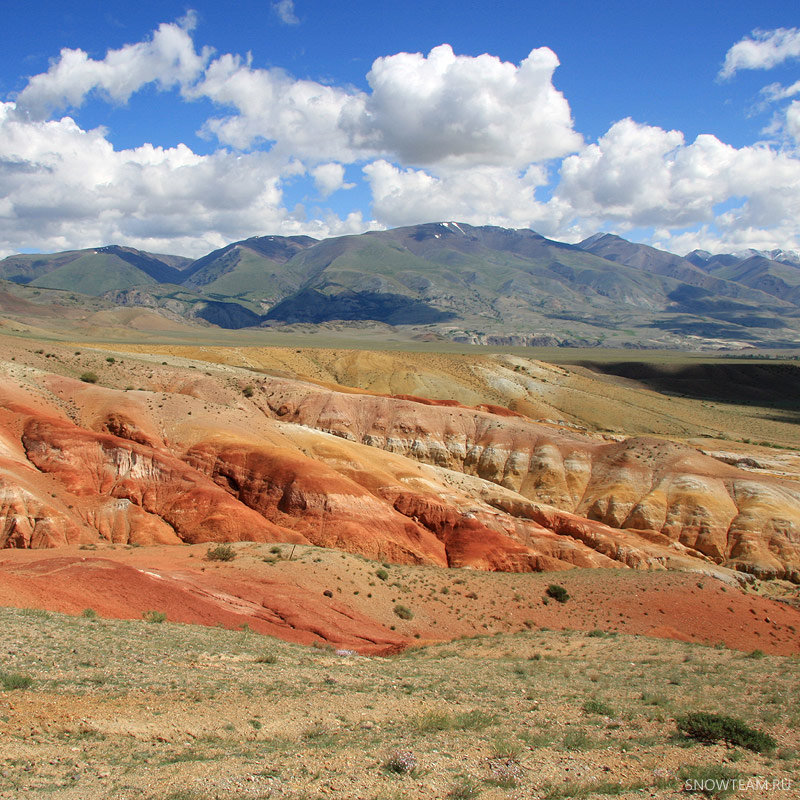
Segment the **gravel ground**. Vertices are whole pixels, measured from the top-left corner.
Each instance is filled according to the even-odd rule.
[[[293,645],[249,632],[176,624],[75,617],[36,610],[0,609],[0,798],[204,800],[254,798],[338,798],[368,800],[411,798],[509,798],[682,797],[685,774],[707,779],[716,765],[723,779],[738,776],[743,782],[735,797],[786,800],[797,797],[800,756],[799,660],[634,636],[543,630],[472,638],[408,651],[393,658],[363,657],[349,652]],[[677,734],[675,718],[692,710],[732,715],[773,736],[778,746],[768,755],[722,744],[700,745]]]

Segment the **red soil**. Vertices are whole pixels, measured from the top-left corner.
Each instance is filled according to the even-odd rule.
[[[353,577],[354,565],[369,572],[373,567],[332,554],[318,570],[311,561],[282,561],[271,567],[249,558],[217,565],[201,560],[206,548],[195,546],[103,550],[91,555],[77,549],[4,551],[0,560],[0,605],[38,607],[75,614],[91,607],[102,616],[136,619],[149,610],[163,611],[171,621],[239,628],[246,624],[252,630],[302,644],[323,643],[371,654],[389,654],[405,648],[417,635],[422,643],[487,632],[487,621],[495,631],[541,628],[614,631],[711,645],[720,644],[736,649],[786,655],[800,653],[800,611],[789,604],[749,593],[704,575],[670,572],[643,573],[625,570],[575,570],[553,574],[493,575],[470,570],[437,573],[437,579],[449,583],[457,576],[463,583],[450,586],[456,608],[446,607],[425,588],[402,598],[416,612],[413,621],[401,623],[392,613],[392,601],[381,601],[380,591],[392,592],[384,583],[369,591],[377,593],[369,600],[363,591],[344,600],[345,593],[328,597],[323,593],[325,586],[342,587]],[[543,602],[545,588],[554,581],[566,587],[571,597],[567,603]],[[419,568],[422,578],[431,577],[431,569]],[[356,584],[366,591],[364,580],[356,575]],[[411,585],[409,567],[403,579]],[[402,632],[388,628],[395,622]]]

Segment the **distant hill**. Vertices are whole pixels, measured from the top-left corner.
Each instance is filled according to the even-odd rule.
[[[159,256],[130,248],[111,245],[85,250],[71,251],[49,255],[36,254],[11,256],[0,262],[0,278],[47,288],[67,289],[91,295],[100,295],[106,291],[151,283],[180,283],[182,279],[181,269],[191,265],[193,260],[177,256]]]
[[[540,343],[659,347],[768,347],[800,347],[800,267],[760,255],[715,255],[698,250],[683,257],[607,234],[597,234],[574,246],[548,239],[533,231],[441,222],[320,240],[304,236],[265,236],[234,242],[197,260],[148,253],[116,245],[65,253],[12,256],[0,262],[0,278],[37,287],[78,292],[124,304],[148,306],[230,328],[285,325],[378,323],[421,327],[456,341],[483,344],[524,344]]]

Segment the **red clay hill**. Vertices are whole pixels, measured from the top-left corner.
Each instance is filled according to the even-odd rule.
[[[115,389],[79,379],[74,373],[96,355],[54,353],[46,365],[22,350],[4,364],[0,390],[0,547],[19,550],[114,546],[199,545],[215,542],[291,543],[339,550],[387,563],[519,573],[586,568],[655,572],[678,570],[700,573],[734,587],[755,577],[800,582],[800,492],[793,481],[749,473],[673,441],[641,437],[618,441],[568,430],[496,409],[331,389],[293,378],[256,376],[229,367],[161,364],[141,357],[114,364]],[[30,593],[31,604],[53,590],[51,601],[72,612],[105,596],[109,614],[141,613],[140,604],[118,597],[115,587],[130,586],[130,597],[158,596],[166,607],[181,606],[175,591],[195,597],[184,621],[204,621],[219,613],[219,592],[232,597],[225,614],[245,614],[254,630],[308,630],[308,625],[290,621],[289,608],[303,608],[305,618],[318,618],[323,640],[380,652],[403,646],[409,640],[349,605],[327,606],[315,590],[210,586],[207,574],[144,577],[118,562],[79,562],[4,558],[4,603]],[[636,627],[636,631],[678,636],[673,613]],[[757,609],[756,617],[797,613],[781,604],[780,611]],[[217,610],[203,609],[202,596]]]

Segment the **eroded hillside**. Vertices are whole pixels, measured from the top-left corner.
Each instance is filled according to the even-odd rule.
[[[3,495],[2,542],[7,547],[48,547],[104,541],[141,544],[222,541],[296,542],[336,548],[388,561],[518,571],[595,566],[645,569],[688,568],[800,580],[800,494],[796,484],[763,471],[745,470],[684,444],[650,436],[628,438],[578,429],[578,424],[532,416],[535,402],[546,415],[563,416],[546,388],[563,369],[528,361],[523,364],[529,416],[500,405],[382,394],[394,381],[363,391],[199,361],[66,350],[46,353],[8,343],[1,390]],[[498,385],[524,361],[497,362],[486,383]],[[476,378],[472,393],[461,400],[481,400],[481,388]],[[85,380],[92,367],[98,372],[96,384]],[[486,359],[474,376],[493,368]]]

